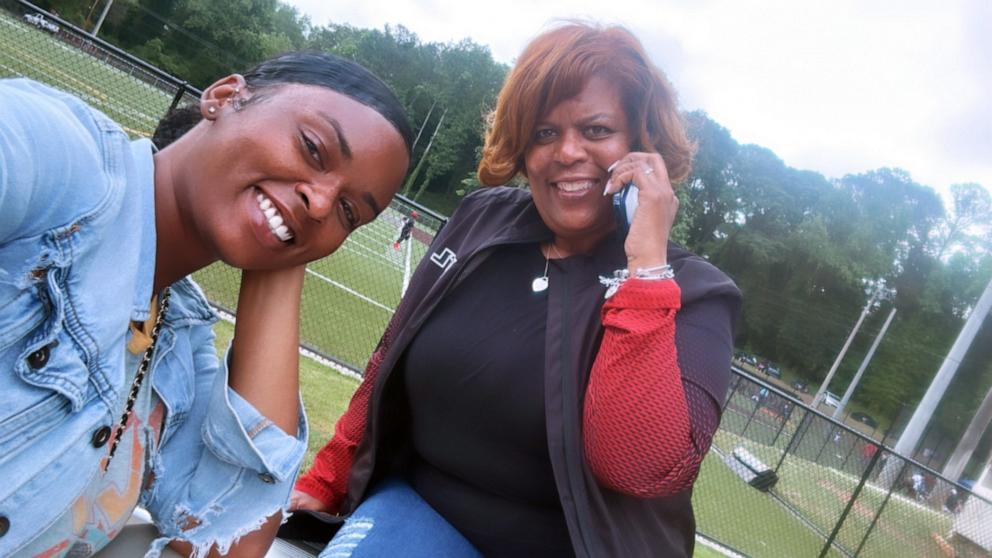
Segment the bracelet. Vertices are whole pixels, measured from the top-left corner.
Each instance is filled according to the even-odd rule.
[[[670,279],[674,279],[674,271],[670,265],[666,264],[648,268],[636,268],[634,278],[643,280],[656,281]],[[599,276],[600,283],[607,288],[605,295],[607,299],[614,295],[621,285],[629,279],[630,275],[628,269],[619,269],[614,271],[611,277],[603,276]]]
[[[670,264],[666,264],[647,268],[636,268],[634,278],[649,280],[655,280],[674,279],[674,272]]]

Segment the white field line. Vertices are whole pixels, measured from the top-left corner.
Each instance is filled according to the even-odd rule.
[[[698,543],[725,556],[732,558],[745,558],[747,557],[734,551],[708,538],[697,534],[695,538],[697,543]]]
[[[364,378],[353,370],[336,362],[327,359],[301,346],[299,348],[299,354],[309,359],[329,368],[342,375],[360,381]],[[224,310],[215,306],[212,306],[215,312],[219,315],[221,319],[233,325],[236,323],[236,317]]]
[[[403,297],[408,287],[411,277],[411,262],[413,239],[411,238],[406,241],[405,264],[400,296]]]
[[[349,252],[368,259],[378,264],[384,262],[399,271],[400,267],[398,263],[369,248],[359,241],[342,245],[342,248]],[[354,244],[358,244],[358,248],[355,247]]]
[[[393,314],[395,310],[358,292],[321,274],[307,268],[306,272],[315,276],[322,280],[347,292],[367,302],[392,314]]]

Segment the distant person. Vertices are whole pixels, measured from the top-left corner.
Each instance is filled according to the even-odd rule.
[[[333,252],[353,230],[375,218],[396,192],[408,167],[411,133],[399,102],[382,82],[357,64],[322,54],[292,53],[267,61],[242,75],[229,75],[205,89],[192,119],[160,125],[172,143],[158,151],[148,139],[130,140],[122,128],[77,98],[28,79],[0,80],[0,419],[0,556],[90,556],[119,535],[138,503],[150,512],[160,537],[148,542],[155,557],[170,540],[182,553],[262,556],[274,537],[306,447],[307,427],[299,402],[298,325],[305,264]],[[225,360],[217,360],[212,327],[216,315],[190,274],[218,260],[242,269],[235,337]]]
[[[417,217],[417,211],[412,211],[410,216],[404,217],[399,234],[393,245],[394,250],[399,250],[402,243],[410,238],[414,225],[415,220]]]
[[[530,189],[486,187],[467,197],[432,243],[432,253],[421,261],[350,405],[294,494],[295,509],[330,511],[348,520],[321,556],[692,556],[695,530],[690,491],[717,427],[730,376],[734,322],[740,306],[740,292],[729,278],[705,260],[668,241],[678,205],[672,183],[688,176],[693,148],[685,134],[672,87],[650,60],[638,40],[623,28],[570,23],[540,35],[527,46],[506,79],[492,115],[478,174],[482,184],[496,186],[525,175]],[[639,191],[639,204],[627,233],[617,229],[610,196],[627,185]]]
[[[863,442],[861,457],[863,466],[867,466],[867,465],[878,451],[878,447],[876,444],[868,442]]]

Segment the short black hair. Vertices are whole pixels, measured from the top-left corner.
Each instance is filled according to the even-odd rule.
[[[299,51],[281,55],[263,62],[244,74],[248,89],[258,89],[292,83],[325,87],[349,97],[373,109],[385,118],[400,133],[409,153],[412,149],[413,133],[402,105],[390,89],[383,81],[361,65],[341,57],[314,51]]]
[[[413,132],[402,105],[388,86],[366,68],[354,62],[334,55],[313,51],[299,51],[283,54],[263,62],[243,74],[247,89],[258,91],[291,83],[324,87],[337,92],[373,109],[387,120],[403,138],[408,154],[412,154]],[[159,148],[164,148],[197,124],[202,117],[197,106],[186,106],[169,111],[156,128],[151,141]]]

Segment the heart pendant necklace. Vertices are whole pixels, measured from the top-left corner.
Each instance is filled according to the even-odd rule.
[[[548,272],[551,252],[554,251],[556,258],[560,258],[557,251],[552,242],[546,252],[546,260],[543,274],[533,279],[531,287],[534,293],[539,293],[547,290],[549,283],[549,279]]]

